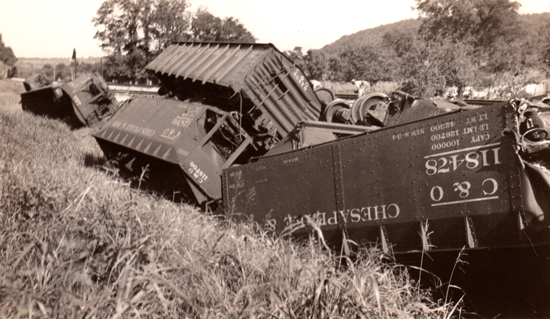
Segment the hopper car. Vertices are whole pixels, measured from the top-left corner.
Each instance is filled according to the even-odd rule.
[[[233,165],[246,163],[250,158],[262,156],[291,132],[298,123],[318,119],[322,106],[310,83],[301,70],[271,44],[221,43],[200,43],[186,42],[171,44],[155,59],[146,66],[146,70],[155,74],[162,84],[159,93],[169,98],[163,99],[138,98],[129,102],[108,121],[94,135],[100,146],[108,157],[123,155],[125,165],[147,162],[158,162],[168,164],[182,175],[183,188],[189,189],[190,200],[201,204],[219,200],[221,196],[221,170]]]
[[[124,105],[93,134],[107,158],[118,158],[122,166],[132,170],[149,163],[182,182],[182,190],[192,202],[207,205],[214,202],[226,214],[236,218],[253,219],[269,230],[298,236],[307,234],[310,229],[320,229],[327,239],[350,238],[359,241],[379,243],[385,252],[440,251],[545,245],[549,244],[550,178],[548,169],[550,137],[550,107],[545,104],[519,100],[503,101],[423,99],[398,91],[389,95],[371,92],[359,94],[352,99],[336,97],[328,90],[315,91],[302,71],[271,44],[183,42],[173,44],[145,67],[160,79],[163,98],[135,98]]]
[[[39,115],[62,119],[74,127],[86,126],[90,127],[97,128],[101,122],[105,120],[113,114],[120,106],[114,95],[109,89],[103,78],[97,74],[91,75],[82,75],[69,82],[65,83],[51,82],[47,79],[39,75],[32,76],[25,80],[24,85],[26,92],[21,94],[21,102],[23,110]]]

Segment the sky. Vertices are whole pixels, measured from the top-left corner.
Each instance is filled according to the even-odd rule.
[[[320,48],[335,41],[341,37],[366,29],[407,19],[417,17],[417,13],[411,9],[416,4],[414,0],[261,0],[190,0],[192,12],[204,5],[214,15],[222,18],[233,17],[237,19],[262,43],[273,43],[280,51],[289,50],[300,45],[304,50]],[[96,30],[91,21],[104,0],[0,0],[0,31],[4,43],[12,48],[17,57],[42,57],[46,58],[61,57],[71,58],[73,47],[79,57],[97,57],[106,55],[98,45],[98,41],[93,38]],[[522,4],[519,13],[531,13],[550,12],[550,0],[518,0]]]

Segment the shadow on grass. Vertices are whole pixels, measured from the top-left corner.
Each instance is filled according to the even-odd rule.
[[[193,197],[193,192],[185,175],[182,169],[179,165],[161,161],[147,156],[125,154],[107,159],[103,156],[98,156],[91,154],[86,154],[84,159],[86,167],[93,167],[125,181],[133,188],[153,195],[161,197],[179,204],[199,205]]]
[[[94,168],[96,167],[100,167],[106,164],[107,161],[104,156],[98,156],[90,153],[86,153],[84,156],[84,164],[86,167],[90,167]]]
[[[438,288],[432,277],[426,274],[422,274],[422,287],[432,289],[435,298],[448,299],[455,301],[462,297],[464,293],[465,308],[470,314],[475,313],[471,318],[550,318],[550,305],[547,300],[550,293],[550,245],[539,247],[518,247],[469,251],[460,257],[461,261],[453,274],[453,269],[457,261],[457,252],[448,252],[430,253],[431,258],[424,258],[423,268],[435,275],[442,280],[443,288],[450,284],[451,290]],[[411,265],[418,265],[420,256],[409,255],[397,258],[398,262]],[[413,278],[418,279],[415,272],[411,271]]]

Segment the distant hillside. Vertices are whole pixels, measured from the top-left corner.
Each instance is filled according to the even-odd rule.
[[[325,45],[323,48],[319,49],[328,55],[336,55],[346,48],[352,46],[360,46],[369,43],[380,43],[386,33],[394,31],[404,31],[408,32],[412,31],[416,32],[421,23],[418,19],[408,19],[393,23],[379,26],[372,28],[363,30],[350,35],[345,35],[331,44]]]
[[[393,23],[379,26],[372,28],[359,31],[350,35],[345,35],[331,44],[326,45],[319,50],[328,55],[336,55],[347,48],[362,46],[370,43],[375,44],[381,43],[383,41],[383,37],[386,33],[395,31],[402,32],[417,32],[421,24],[421,21],[417,19],[408,19]],[[522,31],[528,34],[532,37],[538,33],[540,34],[541,29],[550,22],[550,12],[544,12],[546,13],[528,14],[519,15],[519,21]]]

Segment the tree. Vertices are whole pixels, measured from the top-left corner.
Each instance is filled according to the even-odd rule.
[[[0,61],[2,62],[9,67],[13,67],[14,66],[17,59],[15,56],[11,47],[6,47],[2,40],[2,35],[0,32]]]
[[[404,83],[403,90],[415,95],[424,96],[432,96],[438,92],[443,92],[446,87],[452,86],[457,87],[460,91],[467,85],[472,85],[476,77],[477,65],[476,61],[472,61],[474,48],[469,43],[459,42],[455,42],[448,40],[443,40],[438,42],[415,41],[413,46],[401,57],[400,82]]]
[[[340,60],[337,56],[331,56],[328,60],[328,71],[327,78],[332,81],[341,81],[340,71],[341,69],[342,63]]]
[[[93,63],[79,62],[78,69],[79,74],[90,74],[97,73],[101,74],[101,66],[102,62],[97,62]]]
[[[94,37],[100,41],[100,46],[106,51],[110,53],[119,53],[131,51],[137,47],[138,43],[138,31],[146,31],[142,29],[144,18],[147,14],[143,14],[142,10],[149,10],[150,0],[106,0],[100,7],[97,12],[97,16],[92,19],[95,26],[101,28],[96,33]]]
[[[222,27],[222,40],[230,42],[236,42],[255,43],[256,39],[244,26],[244,25],[239,22],[239,20],[232,17],[228,17],[223,20]]]
[[[193,18],[191,25],[191,40],[196,41],[209,41],[232,42],[238,42],[255,43],[256,39],[239,21],[239,20],[232,17],[222,19],[213,15],[204,7],[200,7]]]
[[[308,78],[311,78],[309,74],[307,72],[307,64],[306,64],[304,55],[302,51],[302,47],[297,46],[292,50],[288,50],[284,52],[290,60],[302,70]]]
[[[416,5],[415,9],[419,11],[422,21],[420,32],[426,40],[438,41],[442,39],[449,39],[453,41],[471,41],[476,47],[482,47],[490,45],[500,38],[511,36],[517,27],[518,10],[520,6],[519,2],[508,0],[416,0]]]
[[[150,16],[148,28],[149,30],[148,34],[151,36],[150,44],[150,48],[154,54],[159,54],[169,43],[176,41],[186,41],[189,37],[188,32],[192,18],[190,13],[186,11],[189,5],[186,1],[158,0],[156,8]]]
[[[197,12],[193,18],[191,26],[191,39],[197,41],[219,41],[221,36],[222,20],[218,17],[216,17],[207,11],[204,7],[200,7]]]
[[[107,81],[112,81],[120,83],[125,83],[133,79],[134,75],[126,62],[126,57],[121,54],[113,54],[104,59],[105,71],[103,75]]]
[[[53,66],[49,64],[45,64],[42,68],[40,73],[47,78],[50,82],[54,80],[53,77],[54,70]]]
[[[328,78],[327,71],[328,73],[329,64],[328,60],[324,52],[319,50],[308,50],[304,57],[304,61],[306,65],[306,69],[305,70],[306,74],[310,79],[325,80]]]
[[[92,21],[98,29],[94,37],[100,41],[100,46],[110,54],[104,65],[111,71],[106,74],[111,79],[117,79],[123,81],[143,78],[141,71],[145,65],[163,50],[172,41],[188,39],[186,32],[189,28],[190,16],[186,11],[189,5],[186,0],[106,0],[100,7]]]
[[[58,79],[63,80],[69,80],[71,76],[71,71],[69,67],[62,63],[60,63],[56,65],[55,69],[56,79],[53,80],[56,80]],[[81,72],[82,70],[81,65],[79,68]]]
[[[370,44],[359,46],[350,46],[339,54],[339,58],[341,65],[339,80],[342,81],[350,81],[354,79],[361,80],[365,80],[371,82],[385,81],[392,80],[394,70],[391,62],[393,57],[388,56],[393,52],[391,52],[382,46]]]
[[[185,33],[189,26],[190,16],[186,11],[188,4],[186,0],[106,0],[100,7],[92,21],[98,29],[94,37],[100,41],[100,46],[110,54],[132,54],[138,50],[148,58],[156,55],[172,41],[187,37]]]
[[[408,29],[403,30],[394,30],[386,32],[383,36],[383,41],[384,45],[391,50],[393,50],[398,58],[404,57],[406,55],[412,50],[416,44],[418,40],[418,34],[414,30]]]

